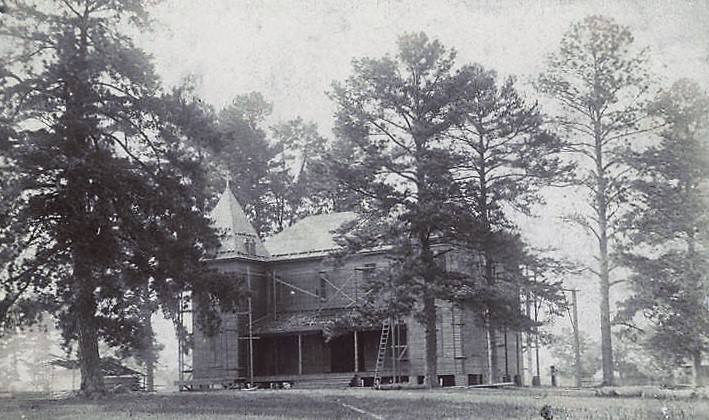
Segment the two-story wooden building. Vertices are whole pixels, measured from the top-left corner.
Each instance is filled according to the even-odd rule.
[[[411,318],[389,323],[356,328],[328,339],[324,333],[336,318],[350,310],[361,301],[367,276],[386,263],[386,249],[361,253],[338,265],[329,264],[326,257],[337,248],[332,232],[358,216],[353,213],[334,213],[307,217],[262,243],[233,194],[227,189],[212,212],[215,227],[223,233],[222,243],[211,263],[219,269],[245,280],[251,291],[251,297],[241,312],[224,314],[220,333],[209,337],[197,329],[193,331],[190,366],[185,357],[181,355],[181,389],[246,383],[265,384],[291,384],[298,387],[347,385],[356,374],[363,385],[371,385],[377,376],[384,383],[392,381],[422,382],[425,369],[423,328]],[[485,330],[478,326],[473,313],[441,303],[438,307],[438,363],[439,381],[443,386],[484,384],[488,381],[490,364]],[[497,336],[499,377],[509,382],[522,377],[521,337],[519,333],[510,332]]]

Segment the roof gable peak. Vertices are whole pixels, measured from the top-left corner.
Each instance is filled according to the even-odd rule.
[[[216,254],[216,258],[227,258],[237,256],[249,258],[262,259],[268,258],[269,254],[243,209],[227,184],[227,186],[210,214],[212,225],[217,230],[220,237],[221,244]]]

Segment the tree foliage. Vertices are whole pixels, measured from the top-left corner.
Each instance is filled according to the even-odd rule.
[[[29,252],[8,261],[29,267],[35,275],[7,278],[16,292],[27,286],[32,289],[35,304],[52,311],[58,318],[66,340],[77,340],[82,374],[81,390],[89,396],[105,392],[99,365],[98,339],[118,348],[139,348],[142,339],[140,294],[148,288],[168,314],[175,315],[181,290],[191,290],[195,299],[231,308],[239,297],[237,283],[207,270],[201,259],[205,250],[217,240],[203,212],[206,187],[199,142],[203,140],[188,123],[202,119],[198,108],[178,94],[162,94],[148,57],[117,29],[146,23],[142,1],[79,0],[50,2],[36,5],[19,1],[9,2],[8,12],[0,17],[0,36],[15,47],[0,61],[0,96],[3,130],[9,133],[6,160],[16,174],[21,193],[9,195],[13,219],[20,224],[10,235],[23,241],[38,238]],[[195,118],[174,118],[191,114]],[[199,305],[207,310],[214,305]]]
[[[707,305],[709,293],[709,205],[709,135],[709,97],[696,82],[681,80],[660,95],[653,105],[654,112],[660,116],[666,124],[661,134],[660,144],[636,155],[632,163],[642,176],[633,185],[642,195],[626,221],[632,228],[629,245],[622,261],[634,272],[631,281],[633,295],[625,302],[619,319],[625,323],[632,323],[635,314],[642,313],[650,325],[639,338],[656,353],[675,363],[692,358],[698,375],[700,369],[701,355],[707,351],[709,324],[709,309]]]
[[[332,184],[317,171],[324,166],[322,160],[328,147],[326,139],[319,134],[316,124],[299,118],[274,124],[268,131],[265,126],[272,107],[259,92],[252,93],[237,96],[230,105],[219,111],[216,122],[216,131],[219,138],[212,163],[214,177],[223,177],[226,172],[232,191],[243,206],[251,222],[261,236],[279,232],[303,217],[328,211],[333,207]],[[213,184],[217,185],[221,182],[214,180]]]
[[[391,246],[389,267],[370,279],[372,303],[384,306],[392,313],[415,316],[425,329],[427,386],[436,386],[436,299],[470,307],[489,308],[482,318],[489,321],[493,306],[502,315],[499,325],[530,326],[519,318],[519,289],[526,280],[521,274],[520,263],[529,257],[517,232],[501,211],[502,205],[513,203],[523,206],[521,196],[532,198],[533,176],[541,180],[543,171],[554,172],[555,158],[540,155],[555,149],[554,138],[544,135],[536,107],[527,107],[508,82],[501,88],[497,87],[494,73],[475,66],[454,67],[455,52],[421,34],[410,34],[400,37],[398,56],[353,61],[354,73],[344,84],[336,84],[333,95],[338,105],[336,130],[342,141],[336,151],[347,153],[348,159],[332,166],[331,171],[344,187],[363,199],[358,208],[364,215],[363,220],[344,231],[343,243],[351,250],[382,246]],[[461,256],[471,252],[489,257],[483,271],[474,258],[469,261]]]
[[[496,381],[497,365],[495,332],[501,326],[517,328],[526,323],[520,318],[518,298],[514,291],[522,287],[536,289],[539,298],[553,298],[553,294],[538,285],[531,285],[518,268],[522,265],[529,265],[531,260],[510,218],[510,208],[529,215],[531,203],[540,202],[539,188],[561,181],[572,165],[562,165],[559,155],[564,143],[543,129],[543,118],[536,104],[528,105],[514,87],[515,80],[511,77],[498,84],[496,73],[476,65],[464,68],[472,83],[463,100],[463,118],[457,125],[454,137],[461,152],[462,160],[457,170],[462,187],[461,192],[469,208],[481,225],[481,230],[477,236],[466,238],[466,243],[484,257],[478,268],[486,282],[477,294],[475,307],[480,311],[485,325],[491,330],[489,347],[492,352],[491,381]]]
[[[218,166],[227,172],[231,189],[245,210],[257,231],[262,235],[271,231],[272,212],[267,203],[266,191],[269,184],[269,163],[275,156],[276,152],[270,143],[264,126],[266,118],[270,115],[272,107],[260,93],[252,92],[247,94],[237,95],[233,102],[218,112],[216,129],[221,140],[216,154]]]
[[[598,242],[598,267],[592,270],[598,275],[601,295],[601,328],[604,384],[613,385],[613,362],[610,311],[611,262],[609,253],[621,233],[621,216],[627,209],[631,176],[626,161],[628,149],[637,149],[638,134],[648,129],[646,106],[647,97],[651,87],[645,51],[636,52],[633,45],[633,36],[628,29],[603,16],[590,16],[574,25],[563,37],[558,51],[549,57],[546,71],[537,81],[538,90],[558,101],[561,110],[555,121],[568,137],[567,148],[577,163],[576,184],[588,192],[589,213],[573,218],[591,233]]]
[[[575,348],[574,336],[572,331],[565,329],[561,333],[553,335],[552,339],[549,344],[557,371],[563,376],[570,377],[574,377],[576,373]],[[587,334],[580,332],[579,339],[579,345],[582,369],[581,374],[583,378],[591,378],[601,369],[601,355],[599,343],[590,339]]]
[[[307,215],[318,214],[328,210],[331,206],[327,188],[322,188],[326,183],[320,180],[320,174],[315,170],[322,165],[323,154],[327,147],[327,140],[318,133],[317,126],[313,123],[307,123],[299,118],[275,125],[273,129],[275,155],[271,162],[271,167],[268,178],[268,191],[267,198],[269,205],[272,225],[275,232],[279,232]]]
[[[436,325],[436,300],[446,288],[445,269],[437,263],[434,242],[443,234],[450,231],[450,217],[467,214],[460,201],[452,198],[458,196],[452,174],[455,158],[445,144],[445,134],[460,118],[458,102],[467,82],[453,67],[455,54],[445,48],[437,41],[431,41],[423,34],[413,34],[400,37],[398,56],[379,59],[361,59],[353,62],[354,74],[343,84],[335,84],[332,96],[338,105],[336,125],[337,134],[355,146],[350,161],[338,163],[332,172],[345,186],[369,199],[365,223],[357,225],[355,230],[349,232],[347,245],[356,250],[371,246],[395,244],[386,288],[398,298],[390,300],[403,305],[408,302],[408,311],[415,314],[425,330],[426,384],[430,388],[437,385]]]

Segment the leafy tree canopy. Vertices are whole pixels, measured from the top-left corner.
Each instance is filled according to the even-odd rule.
[[[558,141],[541,130],[541,118],[535,106],[527,106],[513,89],[511,80],[498,89],[494,73],[479,66],[455,67],[455,52],[420,32],[400,37],[398,54],[377,59],[366,58],[353,61],[353,75],[343,83],[335,83],[332,97],[338,104],[336,131],[341,141],[333,152],[346,153],[347,159],[334,163],[328,168],[344,188],[363,199],[359,208],[363,214],[362,220],[345,229],[342,241],[347,252],[382,246],[391,247],[389,267],[370,279],[372,306],[386,308],[385,312],[414,315],[426,329],[428,376],[435,378],[436,298],[461,304],[475,302],[507,314],[507,322],[530,326],[519,320],[520,263],[525,257],[524,247],[512,223],[504,223],[503,202],[523,204],[523,196],[532,197],[533,178],[562,171],[551,153],[558,150]],[[488,257],[483,265],[452,268],[453,255],[472,252]],[[491,319],[489,309],[484,319]]]
[[[709,309],[707,305],[709,293],[709,205],[709,129],[709,96],[694,82],[682,79],[660,95],[651,108],[665,123],[659,144],[635,155],[633,165],[642,176],[633,183],[641,195],[632,212],[624,219],[630,230],[629,241],[622,254],[622,260],[633,272],[631,282],[633,294],[625,303],[618,322],[633,326],[635,314],[642,313],[651,326],[638,337],[656,352],[675,362],[691,357],[698,371],[701,354],[707,351],[709,320]]]
[[[34,294],[34,304],[53,312],[58,318],[66,340],[77,339],[82,373],[81,390],[89,396],[104,392],[99,363],[98,344],[99,337],[115,347],[133,348],[141,344],[139,295],[149,289],[167,313],[175,316],[181,291],[191,291],[195,299],[229,308],[240,298],[238,282],[208,271],[202,260],[205,250],[215,244],[217,239],[202,211],[205,201],[205,174],[200,153],[207,141],[191,123],[205,120],[200,109],[180,94],[162,92],[149,59],[119,28],[144,24],[147,20],[142,1],[78,0],[29,4],[19,0],[8,3],[8,12],[0,17],[0,37],[14,46],[0,61],[0,119],[4,133],[9,133],[4,160],[16,175],[20,193],[3,188],[3,204],[12,210],[12,218],[3,226],[12,259],[6,264],[23,265],[10,271],[3,300],[29,288]],[[30,252],[18,253],[17,242],[31,245]],[[201,305],[206,312],[215,305]]]
[[[598,244],[598,267],[591,269],[598,275],[601,294],[601,337],[604,384],[612,386],[614,373],[610,308],[611,274],[613,266],[610,253],[623,233],[621,217],[628,209],[628,201],[632,194],[630,184],[635,174],[627,164],[628,153],[633,150],[641,150],[645,145],[641,134],[654,128],[648,121],[647,103],[653,86],[647,64],[647,51],[637,51],[630,30],[606,17],[594,15],[572,25],[562,38],[558,51],[548,57],[546,70],[537,80],[538,90],[556,100],[558,111],[554,121],[567,138],[565,148],[571,161],[577,164],[573,177],[577,186],[583,188],[587,194],[588,212],[571,216],[571,220],[577,223],[596,239]]]

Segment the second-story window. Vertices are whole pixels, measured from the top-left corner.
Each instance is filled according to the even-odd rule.
[[[371,281],[374,275],[376,267],[376,263],[366,263],[362,269],[362,277],[365,282],[365,283]]]
[[[327,274],[325,273],[320,273],[319,278],[319,286],[318,291],[317,293],[320,298],[321,301],[325,301],[327,298]]]

